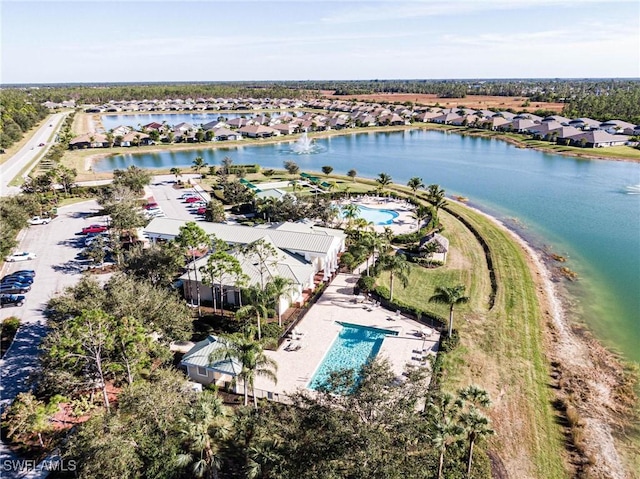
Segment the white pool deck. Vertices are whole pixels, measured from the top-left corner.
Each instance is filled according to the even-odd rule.
[[[286,340],[277,351],[266,351],[267,355],[278,363],[277,379],[277,385],[262,376],[255,379],[255,389],[286,395],[300,389],[305,389],[322,360],[338,335],[341,327],[338,321],[360,325],[398,331],[398,336],[389,336],[384,339],[377,357],[386,357],[390,362],[396,375],[401,379],[407,365],[420,366],[425,364],[422,358],[436,353],[439,340],[439,333],[417,322],[380,307],[374,308],[370,311],[365,308],[371,304],[354,302],[353,287],[360,275],[354,274],[338,274],[328,288],[295,329],[303,334],[300,339]],[[301,348],[297,350],[286,350],[292,342],[301,341]],[[422,334],[423,330],[431,331],[431,335],[427,337]]]
[[[390,225],[373,225],[375,231],[380,232],[384,231],[385,227],[390,227],[395,234],[411,233],[417,230],[418,225],[416,221],[412,216],[415,207],[406,201],[383,197],[369,196],[366,195],[340,201],[340,206],[351,203],[361,205],[371,209],[392,210],[398,213],[398,217],[396,217]]]

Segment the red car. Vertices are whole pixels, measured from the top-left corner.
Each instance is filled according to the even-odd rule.
[[[201,201],[201,198],[197,197],[189,197],[185,199],[186,204],[187,203],[192,203],[196,202]]]
[[[196,212],[197,212],[198,215],[204,215],[206,212],[206,207],[202,207],[198,208]]]
[[[94,224],[84,228],[82,230],[82,234],[99,233],[104,232],[108,230],[107,226],[96,224]]]
[[[159,205],[158,204],[154,202],[151,202],[144,205],[144,209],[148,210],[153,209],[155,209],[159,207]]]

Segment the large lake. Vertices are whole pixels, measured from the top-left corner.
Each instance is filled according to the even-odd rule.
[[[354,167],[360,176],[375,177],[381,172],[389,173],[395,182],[404,183],[412,176],[421,176],[426,184],[438,183],[449,193],[469,196],[471,204],[503,220],[534,244],[568,257],[567,266],[579,274],[581,280],[570,286],[574,310],[607,344],[635,361],[640,361],[640,231],[640,196],[626,187],[640,185],[640,163],[590,160],[559,156],[528,149],[519,149],[505,142],[434,131],[412,130],[399,132],[353,134],[318,140],[319,152],[311,155],[296,155],[287,143],[231,148],[119,155],[99,161],[95,166],[96,172],[135,165],[148,168],[177,166],[188,167],[196,156],[202,156],[210,165],[219,164],[223,157],[229,156],[237,163],[257,163],[265,167],[281,168],[285,160],[295,160],[303,170],[319,171],[323,165],[332,165],[336,173],[345,173]]]

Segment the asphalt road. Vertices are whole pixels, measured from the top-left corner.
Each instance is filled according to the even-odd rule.
[[[0,196],[11,196],[19,193],[21,188],[15,187],[10,187],[9,184],[21,171],[24,167],[34,160],[35,156],[46,150],[55,143],[49,139],[53,132],[58,133],[62,124],[63,120],[67,113],[55,113],[38,129],[21,149],[16,154],[0,165]],[[39,147],[42,142],[45,146]]]

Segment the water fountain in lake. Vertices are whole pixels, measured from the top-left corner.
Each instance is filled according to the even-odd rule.
[[[294,142],[291,148],[294,153],[301,154],[311,154],[319,151],[318,147],[313,140],[309,138],[306,131],[305,131],[299,139]]]

